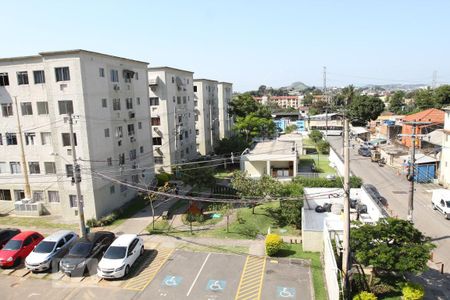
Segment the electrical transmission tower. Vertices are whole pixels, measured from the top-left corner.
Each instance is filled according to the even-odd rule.
[[[322,100],[327,102],[328,103],[327,93],[326,88],[327,88],[326,83],[326,66],[324,66],[323,69],[323,93]]]

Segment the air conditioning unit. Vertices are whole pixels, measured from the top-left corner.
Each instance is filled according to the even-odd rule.
[[[136,138],[134,137],[130,137],[130,142],[135,142],[136,140]]]
[[[115,91],[119,91],[120,90],[120,86],[116,84],[113,86],[113,88]]]
[[[134,164],[133,162],[132,169],[134,169],[138,168],[138,166],[135,162]]]
[[[135,113],[130,111],[129,114],[129,118],[131,119],[135,118]]]

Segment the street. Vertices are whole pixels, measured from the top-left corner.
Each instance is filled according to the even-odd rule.
[[[355,141],[351,141],[356,144],[354,148],[350,148],[350,167],[353,174],[362,178],[364,183],[371,184],[375,186],[383,197],[387,199],[388,203],[388,207],[393,216],[397,216],[406,220],[408,207],[408,193],[410,183],[406,180],[405,175],[399,175],[396,170],[388,166],[380,167],[376,163],[372,163],[369,157],[363,157],[357,153],[359,146]],[[434,184],[415,184],[414,209],[414,225],[425,234],[430,237],[437,247],[433,252],[433,262],[429,264],[430,267],[440,271],[443,263],[445,273],[450,273],[450,220],[446,220],[443,215],[432,209],[431,202],[432,190],[441,187]],[[326,138],[339,155],[341,155],[342,147],[342,137],[336,136]]]

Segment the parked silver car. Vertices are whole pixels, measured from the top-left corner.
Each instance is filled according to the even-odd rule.
[[[34,272],[43,271],[47,270],[51,268],[53,261],[55,266],[59,266],[57,260],[58,260],[64,256],[78,238],[77,234],[71,231],[66,230],[62,230],[53,234],[42,240],[26,258],[25,263],[26,268]]]

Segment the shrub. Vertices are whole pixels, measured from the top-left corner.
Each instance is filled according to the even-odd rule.
[[[358,294],[353,297],[353,300],[377,300],[377,298],[373,293],[362,291],[364,292],[362,292]]]
[[[322,140],[322,138],[323,136],[321,132],[317,130],[312,130],[309,134],[309,138],[315,143],[320,142],[318,141]]]
[[[158,186],[162,186],[167,182],[170,180],[170,175],[167,173],[163,173],[165,172],[161,173],[160,173],[156,175],[157,183],[158,181]]]
[[[259,233],[259,229],[253,224],[247,224],[244,222],[237,228],[237,232],[242,235],[251,238],[255,238],[258,233]]]
[[[283,242],[280,236],[276,234],[268,234],[265,240],[265,242],[266,254],[269,256],[273,256],[281,249]]]
[[[420,300],[424,298],[424,287],[419,284],[408,282],[403,286],[402,291],[403,299],[406,300]]]
[[[90,227],[91,228],[97,227],[99,226],[98,221],[94,218],[92,218],[86,221],[86,225]]]
[[[328,154],[329,152],[330,145],[328,141],[322,140],[318,142],[316,146],[319,153],[324,154]]]

